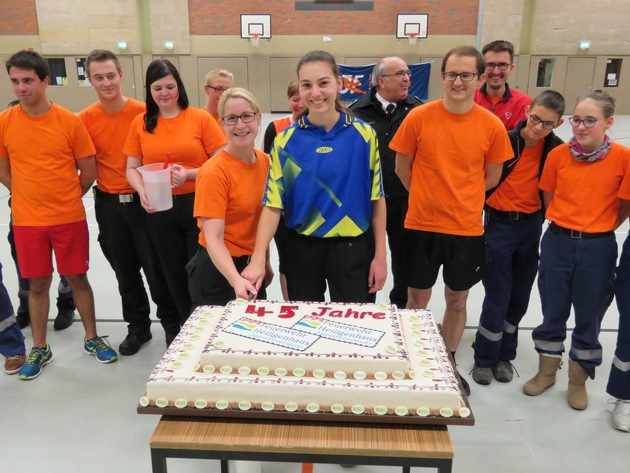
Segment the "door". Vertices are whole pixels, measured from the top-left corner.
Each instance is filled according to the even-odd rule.
[[[567,110],[568,114],[572,112],[572,108],[578,98],[588,93],[592,90],[596,58],[592,57],[569,57],[567,64],[565,83],[563,94],[569,110]]]

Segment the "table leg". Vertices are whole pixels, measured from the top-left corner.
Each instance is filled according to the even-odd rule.
[[[221,465],[221,473],[229,473],[229,467],[228,460],[222,460],[220,461]]]
[[[152,473],[167,473],[167,459],[165,455],[157,450],[151,449]]]

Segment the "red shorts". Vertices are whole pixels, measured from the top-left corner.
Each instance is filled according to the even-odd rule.
[[[67,224],[44,226],[14,226],[14,236],[20,271],[23,278],[37,278],[49,276],[53,273],[52,254],[54,250],[58,273],[62,275],[85,274],[89,267],[89,238],[87,220]]]

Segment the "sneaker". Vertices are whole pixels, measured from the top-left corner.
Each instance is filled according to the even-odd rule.
[[[630,432],[630,400],[622,400],[618,399],[616,401],[614,409],[612,413],[612,424],[615,429],[626,432]]]
[[[29,312],[22,312],[24,313],[19,313],[16,315],[16,319],[19,327],[21,328],[19,329],[23,329],[29,326],[30,322],[30,316]]]
[[[63,308],[65,309],[60,309],[56,318],[53,325],[54,329],[58,331],[63,330],[69,327],[73,324],[74,321],[75,311],[69,308]]]
[[[493,377],[493,369],[489,368],[480,367],[475,364],[471,372],[472,377],[475,382],[481,385],[490,385],[492,381]]]
[[[513,377],[513,367],[511,362],[507,361],[499,360],[495,366],[492,371],[495,379],[500,382],[505,383],[512,381]]]
[[[23,353],[23,355],[19,355],[11,356],[6,358],[4,366],[4,370],[6,374],[11,375],[18,373],[26,361],[26,357]]]
[[[53,355],[48,343],[44,348],[37,347],[33,347],[26,360],[26,361],[19,371],[19,379],[26,380],[34,379],[40,375],[43,370],[43,367],[53,361]]]
[[[84,347],[84,352],[87,354],[94,355],[100,363],[110,363],[116,361],[118,357],[116,352],[114,351],[106,340],[106,337],[95,336],[93,339],[85,340]]]

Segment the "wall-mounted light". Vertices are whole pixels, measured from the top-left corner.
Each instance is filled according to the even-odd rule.
[[[173,50],[175,46],[175,45],[174,41],[164,41],[164,48],[168,50]]]
[[[128,47],[128,43],[125,41],[118,41],[117,46],[119,50],[126,50]]]
[[[579,49],[582,50],[587,50],[589,49],[591,45],[590,41],[580,41],[579,44]]]

